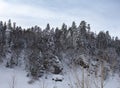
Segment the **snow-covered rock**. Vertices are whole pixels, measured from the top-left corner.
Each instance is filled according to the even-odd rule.
[[[63,75],[54,75],[52,78],[52,80],[57,81],[63,81],[64,78]]]

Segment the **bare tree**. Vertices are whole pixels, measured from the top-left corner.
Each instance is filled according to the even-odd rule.
[[[10,88],[15,88],[16,83],[16,79],[15,75],[13,75],[11,81]]]

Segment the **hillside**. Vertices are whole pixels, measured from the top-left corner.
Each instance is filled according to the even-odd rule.
[[[16,22],[12,23],[10,19],[7,23],[1,21],[0,24],[0,68],[1,70],[0,75],[1,73],[0,78],[5,79],[0,81],[0,84],[2,84],[3,88],[34,88],[32,87],[39,88],[63,88],[61,87],[70,88],[107,88],[111,87],[112,88],[116,88],[120,87],[119,83],[120,69],[120,41],[117,36],[116,38],[110,36],[108,31],[105,32],[101,31],[97,34],[91,31],[90,24],[88,24],[84,21],[81,21],[80,25],[78,27],[75,22],[73,22],[71,27],[67,27],[67,25],[63,23],[62,27],[60,28],[57,27],[52,29],[48,23],[45,29],[41,29],[40,27],[36,25],[36,26],[30,28],[24,29],[22,27],[16,26]],[[10,83],[6,81],[11,81],[10,86],[6,86]],[[9,87],[12,85],[17,86],[15,87]],[[2,77],[2,73],[4,73],[3,75]],[[116,87],[114,86],[116,83]],[[20,84],[22,83],[23,85]]]

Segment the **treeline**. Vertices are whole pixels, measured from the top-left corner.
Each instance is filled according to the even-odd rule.
[[[117,37],[113,38],[110,36],[108,31],[105,32],[101,31],[97,34],[96,34],[90,30],[90,24],[88,24],[84,21],[81,21],[80,25],[78,27],[75,22],[73,22],[71,27],[67,27],[67,25],[63,23],[62,27],[60,28],[51,28],[49,24],[48,23],[45,29],[41,29],[40,27],[36,26],[26,29],[24,29],[21,27],[16,26],[16,23],[11,24],[11,20],[9,20],[8,23],[4,22],[4,24],[1,20],[0,25],[0,62],[5,62],[6,66],[12,68],[16,66],[20,66],[24,65],[25,69],[29,72],[28,76],[30,75],[35,77],[39,77],[43,75],[43,73],[47,72],[51,72],[57,74],[58,74],[63,71],[62,70],[61,61],[67,58],[63,58],[63,53],[68,55],[67,59],[68,58],[72,58],[68,61],[70,61],[70,63],[74,63],[76,61],[74,59],[78,56],[83,54],[87,55],[91,58],[88,59],[91,59],[99,61],[105,61],[110,64],[116,63],[114,64],[116,65],[111,65],[111,68],[116,69],[119,71],[120,61],[119,56],[120,58],[120,41]]]

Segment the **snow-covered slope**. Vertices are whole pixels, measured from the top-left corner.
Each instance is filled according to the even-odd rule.
[[[30,78],[26,77],[26,73],[23,69],[17,68],[17,67],[13,69],[7,68],[3,66],[0,66],[0,88],[81,88],[82,84],[83,85],[82,81],[83,83],[83,76],[84,76],[84,83],[85,88],[87,88],[87,86],[89,86],[88,88],[95,88],[100,87],[100,80],[97,80],[91,76],[87,76],[85,69],[84,71],[84,75],[83,74],[83,72],[80,68],[76,69],[72,69],[74,68],[68,69],[69,68],[64,69],[63,73],[59,75],[55,75],[50,73],[45,74],[43,77],[38,80],[37,80],[32,83],[32,80]],[[110,77],[109,79],[104,82],[104,88],[120,88],[120,77],[119,79],[118,75],[113,76],[115,77]],[[54,81],[53,78],[56,79],[54,78],[62,79],[62,81]]]

